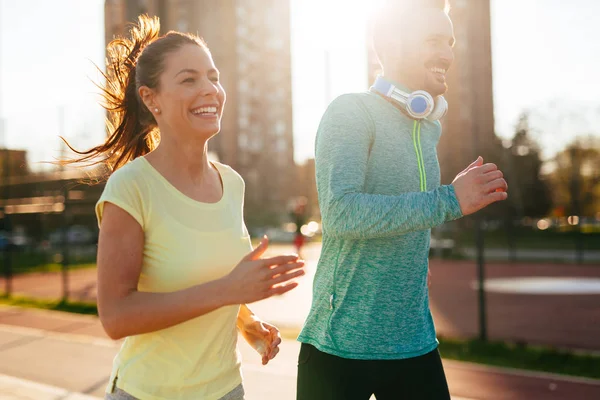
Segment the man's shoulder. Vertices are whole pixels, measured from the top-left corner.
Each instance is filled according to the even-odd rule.
[[[329,105],[329,109],[341,110],[345,110],[353,112],[360,110],[367,113],[367,106],[373,103],[374,98],[372,93],[368,92],[357,92],[355,93],[347,93],[340,95],[333,100]]]
[[[325,112],[323,118],[324,121],[336,121],[343,120],[349,123],[359,121],[367,124],[371,127],[372,123],[372,101],[371,95],[367,92],[360,92],[356,93],[349,93],[343,94],[337,97],[330,103]]]

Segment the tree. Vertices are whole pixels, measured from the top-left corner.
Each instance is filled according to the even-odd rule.
[[[548,176],[553,185],[554,202],[558,208],[564,210],[568,215],[587,216],[595,215],[600,212],[600,138],[590,135],[577,137],[563,150],[557,154],[548,166],[549,171]]]
[[[529,121],[529,113],[523,112],[516,125],[515,134],[505,152],[505,165],[503,169],[509,186],[509,206],[518,216],[541,217],[547,216],[552,207],[552,197],[548,180],[542,174],[543,163],[540,146],[532,136],[532,131]]]

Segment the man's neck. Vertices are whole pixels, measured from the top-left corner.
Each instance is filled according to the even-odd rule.
[[[405,92],[409,93],[417,89],[410,87],[410,85],[405,84],[406,80],[399,74],[395,74],[391,73],[390,74],[384,73],[382,76],[384,79],[391,83],[399,89]]]

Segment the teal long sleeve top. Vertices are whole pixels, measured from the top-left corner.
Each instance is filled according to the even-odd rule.
[[[462,216],[453,185],[440,186],[440,172],[436,150],[441,133],[439,122],[413,120],[376,93],[366,92],[340,96],[331,103],[321,120],[316,137],[316,179],[323,226],[323,245],[315,276],[311,309],[298,340],[313,345],[323,352],[350,359],[399,359],[419,356],[434,350],[438,344],[429,307],[427,276],[431,228]]]

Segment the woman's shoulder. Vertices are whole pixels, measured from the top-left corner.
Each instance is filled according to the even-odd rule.
[[[216,161],[211,161],[211,162],[217,169],[220,173],[225,175],[223,178],[226,176],[236,181],[244,182],[243,177],[235,170],[230,166]]]
[[[145,166],[146,161],[142,157],[138,157],[112,172],[108,178],[106,184],[112,186],[137,186],[146,179],[147,174],[146,165]]]

